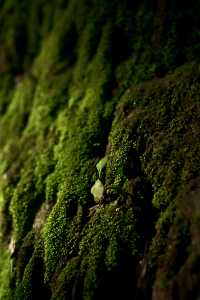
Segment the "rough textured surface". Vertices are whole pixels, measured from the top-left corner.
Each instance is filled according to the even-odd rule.
[[[200,122],[200,0],[183,1],[147,0],[140,1],[118,0],[109,1],[97,0],[35,0],[31,2],[23,0],[1,0],[0,5],[0,224],[0,299],[58,299],[87,300],[110,299],[197,300],[200,296],[199,282],[200,278]],[[94,199],[91,190],[95,183],[101,183],[98,197]]]

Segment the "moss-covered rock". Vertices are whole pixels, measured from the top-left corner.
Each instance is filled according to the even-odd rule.
[[[0,299],[70,299],[74,300],[123,299],[198,299],[200,294],[198,283],[200,278],[199,267],[200,248],[199,214],[200,128],[200,107],[199,103],[200,79],[199,55],[200,45],[199,1],[146,1],[54,0],[50,2],[39,0],[33,2],[5,0],[0,2],[0,115]]]

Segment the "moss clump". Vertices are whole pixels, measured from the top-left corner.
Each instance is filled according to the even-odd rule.
[[[15,291],[15,296],[14,294],[15,299],[34,299],[38,297],[46,297],[50,297],[50,294],[47,287],[44,284],[44,264],[43,255],[44,257],[43,250],[44,248],[41,240],[37,240],[35,243],[33,255],[32,256],[29,260],[24,271],[22,280],[18,281],[17,284]]]
[[[68,259],[77,253],[78,245],[80,238],[80,232],[82,224],[82,209],[79,207],[77,212],[77,204],[73,200],[69,200],[68,205],[61,203],[61,200],[58,200],[51,213],[46,225],[44,229],[44,244],[45,256],[46,270],[45,277],[47,282],[50,279],[57,268],[61,268],[65,263]]]
[[[14,231],[15,239],[20,242],[21,242],[23,238],[28,232],[31,228],[34,218],[35,214],[41,203],[41,200],[37,196],[37,192],[33,193],[33,191],[35,188],[32,176],[33,169],[32,171],[29,164],[29,170],[23,170],[23,174],[21,175],[23,178],[18,184],[14,192],[11,202],[11,211],[13,219]]]
[[[115,204],[110,204],[103,208],[99,208],[84,229],[82,234],[82,238],[80,244],[79,254],[81,258],[80,270],[84,277],[83,290],[84,299],[91,299],[97,295],[100,288],[100,279],[109,271],[115,272],[122,254],[125,250],[126,255],[131,256],[139,255],[139,246],[138,248],[139,238],[136,231],[134,211],[131,209],[118,208]]]
[[[80,261],[79,257],[75,257],[68,261],[68,262],[66,266],[60,273],[57,280],[52,289],[53,289],[52,300],[55,299],[64,299],[67,297],[80,297],[81,293],[79,289],[80,285],[79,280],[80,277],[79,272],[79,265]]]

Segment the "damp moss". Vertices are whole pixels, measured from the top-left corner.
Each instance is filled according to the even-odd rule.
[[[99,288],[98,283],[102,275],[107,271],[114,270],[117,266],[122,251],[127,251],[127,255],[138,255],[139,248],[138,245],[138,237],[135,225],[136,219],[135,221],[134,213],[132,209],[125,210],[118,208],[113,203],[103,208],[99,208],[84,229],[80,245],[79,254],[81,258],[80,270],[84,275],[84,280],[83,295],[84,299],[92,299]]]
[[[11,299],[9,298],[13,296],[12,295],[10,291],[9,281],[11,278],[11,268],[12,268],[10,259],[10,255],[9,251],[4,249],[1,246],[0,263],[0,298],[3,299]]]
[[[52,1],[48,3],[38,0],[33,3],[5,0],[0,5],[1,26],[0,41],[2,46],[0,52],[0,186],[1,244],[6,248],[13,239],[16,244],[13,254],[13,274],[10,282],[8,265],[11,261],[8,253],[4,248],[0,257],[0,297],[23,299],[43,298],[48,299],[97,299],[126,298],[130,290],[133,298],[141,293],[150,298],[157,285],[164,291],[177,278],[182,266],[187,270],[187,254],[197,256],[199,252],[191,246],[198,233],[195,197],[192,203],[194,208],[189,210],[184,187],[199,175],[199,84],[200,72],[198,58],[199,41],[198,36],[199,29],[196,5],[160,1],[158,6],[154,1],[135,2],[125,1]],[[91,188],[101,180],[102,186],[98,204],[91,194]],[[177,253],[183,247],[183,254],[178,261]],[[48,210],[40,217],[44,206]],[[183,214],[188,218],[184,222]],[[187,37],[183,39],[183,31]],[[189,254],[188,245],[192,250]]]
[[[39,297],[42,295],[50,296],[50,294],[47,287],[45,286],[44,281],[44,268],[43,251],[42,240],[40,239],[35,242],[33,255],[32,255],[30,259],[29,259],[24,271],[22,279],[17,282],[17,285],[15,291],[15,296],[14,294],[15,299],[23,299],[21,298],[30,299],[34,299],[35,297]]]

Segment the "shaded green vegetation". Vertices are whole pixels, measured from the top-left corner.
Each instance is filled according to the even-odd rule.
[[[0,290],[0,298],[3,299],[10,299],[11,295],[10,288],[9,290],[10,284],[9,283],[11,275],[10,276],[11,270],[11,265],[10,256],[8,250],[2,249],[1,247],[0,264],[0,283],[1,281]]]
[[[96,299],[152,299],[198,299],[199,259],[200,255],[199,242],[199,187],[198,182],[200,166],[200,110],[199,101],[200,81],[199,52],[200,48],[199,1],[124,1],[56,0],[50,2],[39,0],[33,2],[4,0],[0,4],[0,24],[2,29],[0,35],[0,154],[0,299]]]

